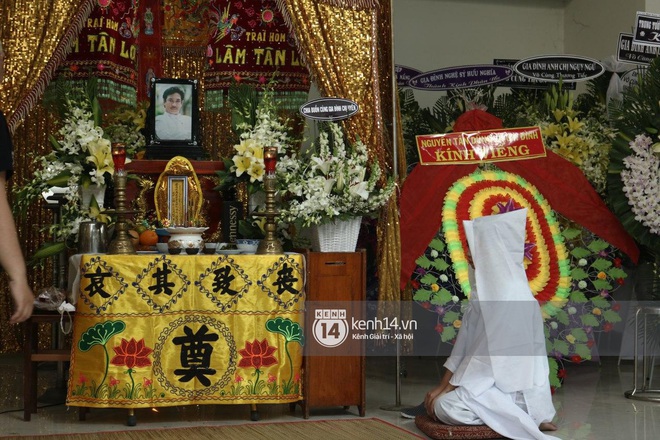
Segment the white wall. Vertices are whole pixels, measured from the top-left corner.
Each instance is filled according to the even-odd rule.
[[[564,4],[559,0],[393,0],[394,63],[426,71],[447,67],[474,64],[491,64],[494,58],[510,58],[519,59],[535,55],[564,53]],[[422,106],[431,107],[443,92],[415,91],[415,96]]]
[[[565,10],[565,49],[567,54],[572,54],[586,56],[600,60],[604,60],[612,55],[616,55],[619,32],[632,33],[635,21],[636,12],[646,10],[646,3],[655,3],[660,6],[660,0],[647,1],[643,0],[574,0],[567,3]]]
[[[523,58],[534,55],[555,54],[573,54],[603,60],[616,53],[619,32],[632,32],[637,11],[660,13],[660,0],[393,0],[394,63],[426,71],[453,66],[491,63],[494,58]],[[430,108],[444,92],[415,91],[415,96],[422,106]]]

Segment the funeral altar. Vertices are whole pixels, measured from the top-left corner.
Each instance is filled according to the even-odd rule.
[[[304,287],[304,257],[299,254],[265,255],[169,255],[165,254],[119,255],[85,254],[80,261],[80,287],[74,324],[70,371],[67,393],[67,405],[83,407],[100,407],[133,408],[201,404],[264,404],[296,402],[302,398],[300,382],[303,351]]]

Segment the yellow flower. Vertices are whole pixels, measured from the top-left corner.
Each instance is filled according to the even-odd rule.
[[[90,154],[87,158],[90,162],[94,164],[96,169],[98,170],[97,175],[100,175],[106,172],[113,174],[114,170],[114,166],[112,158],[110,141],[106,139],[101,138],[93,142],[90,142],[87,147]]]
[[[252,144],[248,146],[248,154],[257,159],[263,159],[263,150],[264,152],[263,146],[259,145],[255,142],[252,143]]]
[[[232,159],[236,168],[235,172],[237,177],[240,177],[244,172],[248,172],[250,168],[252,162],[250,158],[245,156],[235,155]]]
[[[252,223],[259,228],[261,232],[265,234],[265,228],[266,220],[267,220],[265,216],[261,216],[259,217],[255,217]]]
[[[584,125],[584,123],[579,121],[577,118],[573,118],[569,117],[568,120],[568,124],[569,132],[572,133],[579,131]]]
[[[575,135],[571,134],[561,134],[556,137],[556,141],[560,148],[570,148],[571,144],[575,142],[576,138]]]
[[[89,217],[96,220],[96,221],[105,223],[109,224],[111,220],[109,216],[102,211],[99,207],[94,197],[91,198],[92,201],[89,207]]]
[[[438,284],[434,283],[431,285],[431,289],[433,292],[437,292],[439,289],[439,288]]]
[[[566,339],[570,344],[574,344],[576,340],[576,339],[572,334],[571,336],[570,334],[566,336]]]
[[[601,272],[598,273],[597,278],[602,280],[607,278],[607,274],[601,271]]]
[[[556,122],[560,122],[562,119],[566,114],[564,110],[558,109],[553,110],[553,112]]]
[[[563,132],[563,128],[560,124],[551,123],[542,130],[542,135],[545,137],[555,137],[562,134]]]
[[[250,177],[250,182],[261,181],[263,180],[263,176],[265,171],[264,165],[258,161],[254,160],[251,164],[247,172]]]
[[[452,326],[458,329],[461,327],[462,324],[462,321],[458,319],[454,321],[453,320]]]
[[[247,156],[247,152],[252,144],[254,144],[254,140],[250,139],[243,139],[238,145],[234,145],[234,150],[238,153],[235,155],[240,156]]]
[[[602,314],[602,313],[601,309],[597,308],[594,308],[592,311],[593,314],[598,316]]]

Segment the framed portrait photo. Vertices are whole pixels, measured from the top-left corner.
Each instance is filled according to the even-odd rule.
[[[152,78],[150,82],[150,95],[151,101],[147,119],[147,159],[169,159],[175,156],[182,156],[192,159],[201,159],[203,155],[199,133],[198,80],[163,78]]]

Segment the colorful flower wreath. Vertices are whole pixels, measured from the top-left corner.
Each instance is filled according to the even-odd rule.
[[[534,186],[521,177],[504,171],[477,171],[455,182],[447,193],[442,213],[442,228],[458,282],[467,297],[470,293],[470,286],[468,278],[468,264],[465,252],[467,248],[464,230],[460,221],[522,208],[528,208],[527,241],[535,246],[526,246],[528,257],[525,262],[530,288],[541,305],[545,317],[553,316],[565,304],[570,292],[571,277],[568,256],[558,224],[552,210],[546,200]]]

